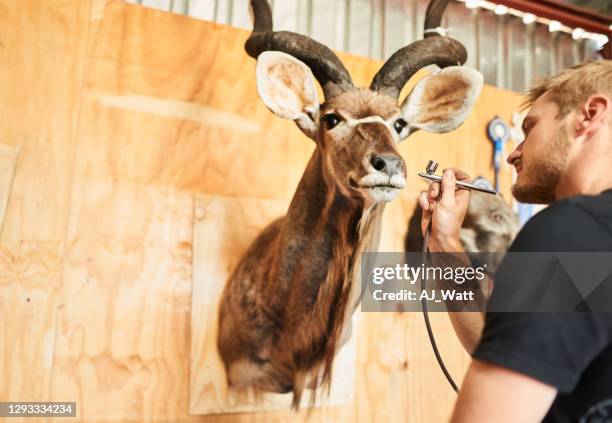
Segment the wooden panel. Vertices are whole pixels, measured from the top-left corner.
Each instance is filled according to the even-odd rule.
[[[62,244],[57,242],[19,241],[21,242],[3,242],[0,246],[0,373],[3,382],[0,386],[0,401],[48,401],[55,340],[56,319],[58,303],[58,290],[61,283]]]
[[[196,198],[195,213],[192,306],[190,409],[191,414],[214,414],[281,409],[286,410],[291,406],[292,394],[268,394],[257,397],[248,392],[238,393],[227,388],[223,366],[217,351],[218,304],[225,283],[240,258],[257,234],[274,219],[285,214],[288,204],[278,200],[239,199],[204,196]],[[355,336],[339,351],[334,366],[333,374],[342,376],[335,379],[329,397],[325,396],[316,405],[334,405],[349,404],[353,396],[355,364]],[[310,390],[306,390],[301,404],[310,404]]]
[[[90,19],[90,0],[25,0],[21,1],[0,1],[0,141],[11,149],[9,164],[15,171],[0,241],[0,381],[0,401],[47,401],[50,397],[49,389],[57,323],[58,292],[61,281],[61,269],[74,159],[77,142],[75,135],[83,73],[85,48]],[[15,168],[14,153],[19,148],[19,156]],[[3,167],[1,179],[5,180],[7,169]],[[2,163],[7,164],[4,150]],[[7,199],[5,190],[0,197]]]
[[[189,360],[189,304],[191,280],[191,256],[193,195],[170,188],[149,187],[126,181],[104,181],[90,178],[81,167],[72,205],[67,249],[64,259],[64,269],[51,390],[51,399],[55,401],[77,400],[80,416],[90,419],[113,421],[173,420],[180,415],[186,415]],[[105,132],[91,141],[104,142]]]
[[[123,50],[123,41],[130,45],[131,35],[119,35],[117,26],[131,24],[144,40],[156,31],[139,21],[146,15],[154,25],[172,15],[141,7],[112,3],[104,12],[93,42],[78,135],[80,140],[70,214],[60,296],[62,306],[57,317],[58,332],[53,367],[50,396],[54,400],[76,400],[80,416],[88,420],[113,421],[177,421],[188,418],[189,350],[189,322],[191,279],[191,250],[193,219],[193,195],[168,181],[153,182],[164,170],[164,158],[174,175],[180,174],[180,169],[200,165],[186,157],[176,167],[172,164],[176,133],[198,127],[191,109],[172,103],[178,114],[187,113],[193,120],[165,117],[166,105],[153,102],[161,114],[133,111],[118,107],[112,102],[123,94],[134,94],[139,101],[148,94],[168,93],[170,86],[161,84],[157,92],[140,91],[128,82],[131,77],[141,77],[128,65],[139,61],[128,55],[124,56],[128,73],[117,72],[121,59],[114,62],[103,51]],[[141,40],[123,51],[137,54],[141,45]],[[139,83],[155,88],[158,84],[146,78]],[[175,81],[182,78],[177,72]]]
[[[155,12],[142,7],[124,6],[130,13],[113,4],[107,11],[92,56],[92,70],[88,76],[88,98],[101,116],[117,122],[117,129],[112,129],[116,142],[110,153],[104,143],[91,145],[91,156],[79,160],[101,161],[109,154],[113,156],[108,166],[91,166],[90,171],[99,175],[121,177],[137,182],[147,183],[200,193],[267,198],[290,198],[301,172],[295,160],[314,145],[295,128],[293,123],[276,119],[260,101],[244,101],[244,93],[255,94],[255,78],[243,78],[246,73],[254,74],[255,62],[244,53],[243,45],[248,33],[227,27]],[[202,40],[209,40],[205,51],[218,52],[227,49],[223,54],[233,58],[231,63],[218,62],[212,54],[194,54],[202,50]],[[294,177],[277,179],[267,168],[251,166],[250,162],[267,163],[277,171]],[[86,130],[92,134],[106,129],[86,124]],[[141,157],[138,166],[134,166],[134,157]],[[292,139],[287,139],[284,133],[292,133]],[[146,140],[144,150],[139,139]],[[132,32],[133,36],[126,36],[125,30]],[[116,71],[119,63],[122,72]]]
[[[0,91],[2,95],[0,106],[0,138],[3,143],[20,147],[20,157],[14,180],[12,197],[8,207],[2,240],[34,239],[39,240],[61,240],[64,236],[76,144],[73,139],[81,90],[83,55],[89,20],[89,1],[67,0],[4,1],[0,3],[0,39],[2,43],[2,63],[0,67]]]

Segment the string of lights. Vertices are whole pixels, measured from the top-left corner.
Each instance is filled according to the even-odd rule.
[[[511,15],[522,19],[524,25],[530,25],[536,23],[547,25],[550,32],[562,32],[570,34],[574,40],[587,39],[595,41],[600,49],[609,41],[608,35],[601,33],[591,32],[579,27],[571,27],[564,24],[557,20],[539,16],[532,13],[519,10],[500,4],[485,0],[456,0],[463,3],[468,9],[481,9],[488,10],[498,15]],[[612,31],[612,25],[610,25],[608,30]]]

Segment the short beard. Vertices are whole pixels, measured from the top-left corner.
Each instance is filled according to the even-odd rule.
[[[539,204],[549,204],[555,201],[555,191],[558,185],[567,162],[570,144],[569,138],[565,132],[564,128],[560,128],[555,141],[546,151],[541,152],[539,157],[535,157],[531,159],[530,168],[533,180],[526,184],[520,185],[517,183],[512,186],[512,193],[515,198],[522,203]]]

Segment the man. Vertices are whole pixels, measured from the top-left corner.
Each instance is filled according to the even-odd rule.
[[[612,313],[575,312],[571,313],[488,313],[484,320],[479,313],[456,313],[450,317],[460,340],[473,357],[459,394],[452,419],[456,422],[531,422],[542,421],[577,422],[612,421]],[[612,252],[612,61],[598,61],[577,66],[538,83],[528,91],[525,106],[532,106],[523,123],[525,139],[507,159],[516,169],[517,177],[512,193],[520,202],[550,204],[548,208],[533,217],[523,228],[508,252]],[[469,202],[469,190],[455,190],[455,180],[469,180],[468,175],[457,169],[445,169],[439,201],[440,184],[434,184],[418,198],[423,210],[423,228],[431,219],[432,227],[428,245],[431,252],[462,252],[458,234]],[[503,264],[494,278],[492,301],[509,285],[518,290],[548,287],[555,273],[548,273],[547,277],[535,276],[527,281],[513,281],[512,272],[502,272]],[[595,300],[612,305],[611,284],[592,294]]]

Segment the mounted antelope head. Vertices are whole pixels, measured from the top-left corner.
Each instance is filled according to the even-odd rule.
[[[298,407],[304,387],[329,386],[334,355],[339,347],[350,335],[351,317],[360,300],[359,267],[361,251],[376,250],[384,203],[393,200],[405,185],[406,167],[396,145],[418,129],[439,133],[452,131],[466,119],[482,87],[482,77],[478,72],[461,66],[468,55],[459,42],[436,32],[448,0],[433,0],[427,9],[425,38],[398,50],[376,74],[369,88],[355,88],[347,69],[329,48],[305,36],[289,32],[273,32],[271,9],[266,0],[251,0],[254,16],[254,29],[246,44],[247,53],[257,59],[256,75],[258,92],[265,105],[278,116],[293,120],[302,131],[316,143],[316,148],[306,168],[286,215],[271,224],[254,241],[227,282],[220,305],[218,348],[226,369],[229,385],[237,388],[252,387],[271,392],[294,392],[293,406]],[[398,97],[404,85],[420,68],[434,63],[444,69],[422,78],[402,104],[398,104]],[[315,81],[319,82],[325,97],[320,105]]]

